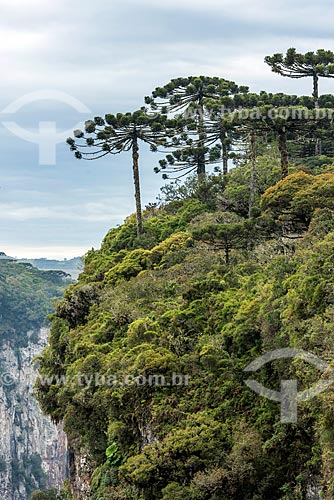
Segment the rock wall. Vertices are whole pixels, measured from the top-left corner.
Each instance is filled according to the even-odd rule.
[[[0,354],[0,500],[28,500],[32,491],[39,489],[59,488],[67,475],[67,446],[66,437],[61,426],[54,426],[50,419],[42,414],[37,402],[32,394],[35,379],[37,374],[32,361],[42,350],[46,344],[48,333],[47,329],[43,328],[36,332],[29,332],[27,347],[16,347],[10,339],[2,340]]]
[[[96,465],[91,458],[88,451],[81,449],[78,441],[76,442],[72,442],[69,448],[69,465],[70,473],[71,491],[75,500],[89,500],[90,496],[90,485],[93,472]]]

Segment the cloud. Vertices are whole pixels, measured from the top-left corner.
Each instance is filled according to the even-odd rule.
[[[25,221],[46,219],[52,222],[53,220],[68,221],[92,222],[90,223],[107,221],[111,224],[120,222],[126,217],[127,213],[122,212],[111,209],[110,202],[102,200],[99,202],[90,202],[77,205],[53,206],[25,206],[20,203],[0,203],[0,220]]]
[[[277,0],[273,3],[270,3],[266,0],[237,0],[207,0],[204,2],[200,0],[170,0],[167,2],[158,3],[153,0],[142,0],[140,4],[142,8],[146,6],[152,9],[159,9],[167,11],[173,10],[191,12],[198,12],[202,14],[213,14],[221,18],[231,17],[239,22],[245,21],[249,24],[256,22],[268,21],[272,24],[280,25],[283,29],[286,24],[294,23],[297,30],[302,25],[314,26],[314,21],[321,19],[324,23],[322,28],[330,27],[330,24],[326,20],[329,12],[333,12],[334,8],[333,3],[329,0],[323,0],[316,3],[312,0]],[[137,0],[130,0],[128,3],[136,6]]]
[[[289,88],[289,83],[273,76],[263,62],[264,56],[277,51],[282,51],[292,45],[308,50],[333,43],[332,30],[328,20],[334,12],[334,6],[325,0],[320,3],[282,0],[269,4],[263,0],[206,0],[171,0],[159,3],[154,0],[116,0],[112,2],[65,1],[37,0],[28,3],[23,0],[17,0],[13,5],[3,2],[1,33],[3,41],[2,59],[12,70],[3,72],[0,86],[3,90],[0,101],[10,95],[4,105],[24,93],[44,88],[59,88],[83,100],[90,107],[107,106],[114,109],[118,106],[123,110],[140,105],[142,96],[158,85],[180,74],[201,73],[216,73],[233,79],[254,80],[252,72],[244,71],[243,60],[248,59],[254,61],[257,76],[262,77],[273,86],[277,80],[277,88]]]
[[[263,0],[170,0],[163,2],[152,0],[115,0],[111,1],[65,0],[0,0],[1,15],[0,28],[1,43],[0,52],[3,70],[0,82],[0,110],[23,95],[43,89],[55,89],[73,95],[89,107],[94,115],[120,111],[129,111],[142,105],[144,96],[150,93],[155,87],[181,75],[204,74],[221,76],[249,86],[253,90],[284,91],[292,93],[312,93],[309,79],[293,80],[274,75],[263,61],[265,55],[284,51],[291,45],[302,51],[333,47],[334,38],[330,21],[334,14],[334,4],[329,0],[312,1],[308,0],[278,0],[274,3]],[[37,145],[24,142],[3,129],[1,121],[9,118],[0,112],[0,143],[2,154],[0,184],[0,219],[5,243],[51,253],[53,244],[63,250],[87,246],[87,242],[98,243],[110,226],[119,222],[134,209],[131,161],[126,155],[89,164],[76,161],[64,145],[59,145],[57,165],[51,169],[39,166]],[[26,106],[11,118],[22,126],[36,129],[40,121],[56,120],[59,130],[68,130],[82,117],[66,106],[47,101]],[[144,203],[154,200],[162,181],[152,173],[158,158],[141,153],[141,170]],[[319,87],[323,93],[332,92],[333,81],[322,79]]]
[[[86,254],[91,247],[83,246],[59,246],[55,245],[51,246],[27,246],[23,245],[20,247],[8,244],[10,245],[5,245],[1,248],[8,256],[20,259],[25,258],[31,259],[38,258],[43,258],[56,259],[61,260],[65,258],[70,258],[82,256]]]

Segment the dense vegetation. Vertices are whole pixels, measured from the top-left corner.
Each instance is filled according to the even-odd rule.
[[[51,300],[62,295],[65,285],[70,282],[67,276],[63,271],[41,271],[29,264],[18,263],[14,260],[2,258],[0,262],[0,339],[6,339],[11,341],[17,347],[25,345],[28,341],[27,333],[32,330],[39,328],[46,322],[47,314],[48,316],[54,309]]]
[[[249,94],[248,89],[219,78],[179,78],[156,90],[145,100],[155,114],[150,123],[146,109],[127,115],[106,115],[87,122],[85,132],[76,131],[75,138],[67,141],[79,159],[85,154],[107,154],[135,148],[133,168],[135,177],[137,212],[107,234],[100,249],[88,252],[79,281],[68,288],[53,318],[50,341],[41,358],[41,374],[67,378],[67,384],[38,385],[36,389],[42,409],[56,421],[63,421],[73,452],[87,456],[94,471],[91,480],[91,498],[95,500],[300,500],[312,498],[334,499],[334,427],[333,398],[330,390],[299,406],[298,423],[282,424],[279,405],[253,393],[245,384],[244,368],[261,354],[288,346],[309,351],[330,364],[333,354],[334,186],[333,129],[327,113],[323,122],[315,117],[319,106],[332,110],[332,96],[295,97],[282,94]],[[140,210],[137,140],[149,137],[155,152],[160,146],[175,148],[158,169],[196,174],[163,187],[159,202]],[[300,360],[272,362],[255,374],[258,381],[276,390],[282,380],[299,379],[299,388],[308,388],[321,376],[314,367]],[[278,54],[268,61],[277,72],[296,64],[310,64],[310,58],[290,51],[285,58]],[[311,61],[320,76],[329,76],[333,66],[320,67],[319,59],[331,54],[317,53]],[[291,120],[293,109],[310,110],[311,119]],[[241,118],[241,109],[260,110],[260,118]],[[233,115],[216,115],[222,104],[237,112]],[[290,112],[273,117],[267,112],[270,107]],[[223,165],[208,175],[206,165]],[[49,493],[38,492],[36,498],[56,498]],[[227,164],[233,160],[236,167],[227,172]],[[167,116],[181,110],[180,116]]]
[[[229,499],[302,499],[314,485],[321,483],[326,499],[332,496],[333,415],[330,392],[300,406],[298,424],[280,424],[279,405],[255,395],[244,384],[246,365],[263,352],[287,346],[303,348],[330,362],[333,351],[332,344],[333,310],[334,174],[329,172],[316,175],[298,171],[266,190],[258,206],[258,216],[250,220],[245,217],[243,202],[249,174],[249,164],[232,171],[227,180],[215,175],[207,180],[205,189],[194,180],[179,188],[168,188],[168,198],[174,200],[146,210],[143,217],[144,235],[138,239],[133,215],[123,225],[108,232],[100,250],[89,252],[79,282],[68,289],[53,322],[50,343],[42,356],[42,374],[68,375],[70,381],[67,385],[39,386],[38,391],[41,405],[56,421],[63,420],[71,443],[79,440],[81,449],[89,451],[95,470],[92,480],[92,499],[140,500],[171,499],[214,500]],[[163,375],[170,381],[174,373],[191,376],[189,385],[178,386],[78,384],[78,374],[90,377],[96,373],[110,377]],[[306,363],[285,364],[271,363],[257,377],[267,386],[275,388],[281,379],[296,373],[303,386],[308,387],[320,376]],[[258,165],[262,178],[271,181],[275,166],[263,157]],[[229,243],[229,258],[226,262],[226,239]]]

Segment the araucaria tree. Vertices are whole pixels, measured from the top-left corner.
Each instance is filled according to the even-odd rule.
[[[282,178],[288,177],[288,173],[289,161],[288,140],[294,141],[298,140],[298,135],[307,135],[312,133],[312,128],[332,130],[332,120],[329,118],[330,114],[330,109],[311,110],[302,106],[289,106],[272,108],[271,106],[267,105],[251,109],[249,109],[246,116],[242,111],[235,112],[232,116],[233,121],[240,131],[249,134],[253,133],[259,136],[266,134],[271,135],[277,139],[281,160]]]
[[[151,96],[145,98],[145,102],[150,105],[152,110],[157,110],[163,113],[178,113],[181,118],[190,120],[187,129],[187,134],[192,140],[191,144],[186,143],[184,152],[180,150],[176,152],[177,158],[172,159],[171,154],[166,162],[159,165],[163,168],[168,165],[173,171],[186,173],[196,170],[200,180],[206,174],[206,166],[214,158],[216,162],[216,154],[218,150],[216,147],[212,149],[212,138],[207,135],[207,120],[209,116],[206,107],[206,100],[219,100],[223,97],[227,97],[239,93],[248,93],[248,87],[239,87],[233,82],[217,77],[208,77],[204,76],[194,77],[191,76],[186,78],[178,78],[173,80],[163,87],[157,87]]]
[[[189,139],[187,145],[170,153],[163,159],[159,160],[159,167],[155,167],[154,171],[158,173],[163,170],[163,179],[168,179],[170,174],[175,175],[174,179],[179,179],[193,172],[197,172],[200,180],[202,175],[206,174],[204,172],[198,173],[198,167],[199,163],[206,165],[211,164],[220,164],[222,155],[220,145],[216,144],[212,147],[199,145]]]
[[[272,56],[265,57],[265,62],[271,67],[272,71],[286,77],[294,78],[313,77],[313,96],[315,104],[315,107],[318,107],[319,91],[319,77],[334,78],[334,52],[328,50],[320,49],[315,52],[308,52],[304,54],[297,53],[295,48],[289,48],[285,56],[281,53],[277,53]]]
[[[105,118],[97,117],[85,123],[85,131],[75,130],[74,135],[75,139],[69,138],[67,142],[78,159],[93,160],[101,158],[110,154],[114,155],[126,151],[132,151],[132,163],[135,192],[136,211],[137,221],[137,232],[140,236],[143,232],[143,227],[141,201],[141,194],[139,168],[139,143],[142,141],[150,146],[152,151],[156,151],[159,145],[165,145],[168,135],[167,117],[162,115],[153,116],[149,116],[143,108],[133,113],[120,114],[106,114]]]

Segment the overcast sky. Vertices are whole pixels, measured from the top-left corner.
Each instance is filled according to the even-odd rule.
[[[292,80],[275,75],[263,62],[265,55],[284,51],[292,45],[302,52],[319,48],[334,49],[333,27],[334,3],[329,0],[276,0],[275,4],[260,0],[85,0],[0,0],[0,55],[2,66],[0,85],[0,131],[1,151],[0,202],[1,250],[12,256],[63,258],[82,254],[92,247],[97,248],[109,228],[119,223],[134,210],[131,164],[127,156],[91,162],[76,161],[63,143],[57,145],[56,165],[39,165],[39,145],[24,140],[11,130],[7,122],[13,122],[28,133],[36,135],[41,122],[56,122],[58,131],[72,130],[79,121],[101,114],[135,110],[143,104],[143,96],[148,95],[156,86],[165,84],[173,77],[201,74],[223,77],[249,86],[252,91],[281,91],[300,94],[311,94],[310,79]],[[143,203],[154,202],[162,182],[160,177],[152,172],[157,160],[155,155],[143,154],[141,163]],[[320,83],[321,93],[332,92],[334,81],[329,79]],[[67,102],[64,93],[83,104]]]

